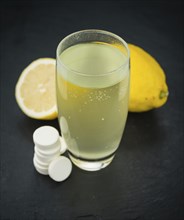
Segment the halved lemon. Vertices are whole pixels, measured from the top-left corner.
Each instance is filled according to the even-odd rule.
[[[16,100],[21,110],[28,116],[35,119],[49,120],[57,118],[56,96],[55,85],[55,69],[56,63],[55,59],[51,58],[41,58],[34,61],[25,68],[21,74],[17,82],[15,90],[15,94]]]

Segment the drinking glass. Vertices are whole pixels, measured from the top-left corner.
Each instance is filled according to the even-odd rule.
[[[128,110],[129,88],[129,50],[127,44],[123,39],[116,35],[107,31],[90,29],[92,30],[84,30],[73,33],[64,38],[59,44],[57,48],[57,61],[56,86],[58,114],[59,123],[62,135],[67,145],[67,151],[72,162],[81,169],[91,171],[99,170],[110,164],[114,157],[120,143],[127,117]]]

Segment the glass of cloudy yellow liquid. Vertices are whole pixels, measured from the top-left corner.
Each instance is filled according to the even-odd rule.
[[[127,117],[128,110],[129,88],[129,50],[126,42],[118,36],[110,32],[99,30],[85,30],[73,33],[63,39],[59,44],[57,50],[57,74],[56,81],[57,95],[58,117],[61,132],[68,147],[69,156],[73,163],[81,169],[91,171],[99,170],[110,164],[120,143]]]

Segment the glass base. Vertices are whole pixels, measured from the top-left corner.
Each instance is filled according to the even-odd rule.
[[[92,161],[92,160],[87,161],[89,160],[84,160],[80,158],[75,157],[74,155],[69,152],[68,153],[70,158],[73,163],[74,164],[81,169],[88,171],[97,171],[102,169],[109,165],[112,161],[115,155],[116,154],[110,155],[110,156],[103,159],[96,160]]]

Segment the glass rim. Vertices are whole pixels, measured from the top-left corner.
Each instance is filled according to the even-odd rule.
[[[85,29],[83,30],[77,31],[70,34],[63,38],[58,45],[56,51],[56,57],[57,61],[56,63],[58,62],[66,69],[76,74],[77,75],[79,75],[87,77],[95,77],[106,76],[112,74],[117,71],[121,69],[129,63],[130,55],[130,51],[128,47],[128,45],[125,40],[124,40],[119,36],[111,32],[103,30],[97,29]],[[85,32],[86,33],[94,32],[92,33],[96,32],[104,34],[109,35],[117,39],[122,43],[125,48],[127,52],[127,55],[125,60],[122,65],[121,65],[115,69],[106,72],[98,75],[88,74],[87,73],[78,71],[69,67],[65,64],[63,63],[59,57],[61,53],[59,53],[60,48],[63,43],[68,39],[74,35],[76,34],[83,33]]]

